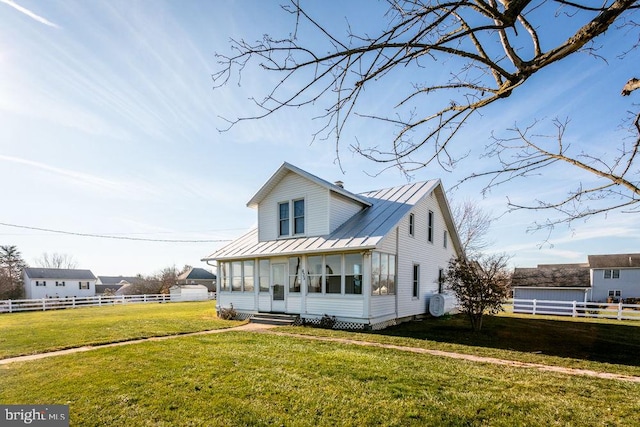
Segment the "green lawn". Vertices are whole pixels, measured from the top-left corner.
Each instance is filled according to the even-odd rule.
[[[483,330],[478,333],[471,332],[467,317],[460,315],[405,323],[376,332],[355,333],[298,327],[288,328],[279,330],[293,333],[330,336],[456,352],[520,361],[640,376],[640,322],[548,316],[504,314],[497,316],[485,316]]]
[[[640,425],[640,384],[479,363],[389,349],[308,340],[296,337],[232,331],[222,334],[183,337],[162,341],[153,341],[0,366],[0,404],[69,404],[72,426],[203,426],[282,425],[291,426],[340,425],[537,426],[541,425],[620,426]],[[300,327],[280,328],[276,331],[350,338],[612,372],[640,375],[640,323],[508,315],[488,317],[481,334],[470,333],[463,315],[403,324],[374,333],[355,333]],[[223,322],[215,317],[214,302],[151,304],[0,315],[0,350],[6,354],[21,354],[67,347],[232,326],[241,322]]]
[[[90,307],[52,311],[9,313],[0,314],[0,359],[15,356],[38,353],[88,345],[108,343],[155,336],[160,336],[231,327],[242,323],[217,319],[215,311],[215,301],[200,302],[131,304],[101,307]]]
[[[7,404],[69,404],[72,426],[209,426],[282,425],[291,426],[378,425],[497,426],[638,425],[640,421],[640,384],[572,376],[462,361],[385,349],[312,341],[296,338],[244,332],[229,332],[224,334],[184,337],[19,363],[0,366],[0,402]]]

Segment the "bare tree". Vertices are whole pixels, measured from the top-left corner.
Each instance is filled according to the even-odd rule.
[[[482,319],[485,314],[494,314],[502,310],[502,306],[509,294],[511,275],[507,265],[510,258],[506,253],[488,256],[484,256],[472,261],[462,258],[451,260],[445,277],[445,282],[451,290],[455,293],[459,303],[461,312],[468,315],[473,331],[479,331],[482,327]]]
[[[580,51],[600,58],[596,42],[604,32],[623,31],[631,46],[612,46],[621,50],[620,56],[623,60],[639,45],[640,25],[631,16],[640,6],[640,0],[604,0],[597,4],[584,0],[462,0],[451,2],[443,0],[388,0],[388,9],[377,33],[356,33],[349,24],[344,35],[336,34],[308,13],[298,0],[292,0],[283,9],[293,17],[293,31],[286,37],[265,36],[259,42],[231,39],[232,55],[218,54],[220,68],[212,75],[215,88],[226,85],[248,67],[257,63],[265,71],[279,74],[278,84],[253,97],[258,112],[228,120],[230,127],[242,121],[264,118],[288,107],[322,107],[321,123],[314,137],[335,139],[337,154],[341,148],[341,138],[351,120],[357,117],[378,120],[395,128],[395,137],[381,145],[354,143],[350,148],[383,167],[398,167],[407,174],[435,163],[451,170],[464,156],[452,151],[454,137],[471,116],[508,97],[532,77]],[[530,206],[511,205],[516,208],[557,209],[569,219],[638,205],[640,201],[639,174],[636,155],[640,144],[639,115],[635,111],[632,141],[621,142],[616,158],[605,161],[593,154],[569,151],[561,138],[566,126],[560,126],[561,133],[555,148],[549,149],[530,138],[529,129],[513,129],[515,138],[496,138],[484,157],[499,159],[497,169],[469,175],[490,177],[489,188],[507,180],[531,175],[554,163],[562,163],[593,175],[599,182],[591,187],[578,186],[565,200],[534,203]],[[410,83],[394,88],[399,94],[384,115],[368,109],[366,90],[389,81]],[[603,197],[613,201],[598,209],[590,207],[588,201]],[[623,95],[629,95],[640,86],[633,78],[623,89]],[[618,195],[626,201],[617,203]],[[445,66],[449,73],[439,72]]]
[[[470,200],[466,200],[462,202],[453,203],[452,212],[463,250],[467,257],[474,259],[481,254],[481,252],[490,246],[491,242],[486,239],[493,219],[491,215],[480,207],[476,202]]]
[[[46,268],[65,269],[74,269],[77,267],[77,263],[73,256],[68,254],[59,253],[55,253],[49,254],[45,251],[36,261],[36,265],[40,267]]]

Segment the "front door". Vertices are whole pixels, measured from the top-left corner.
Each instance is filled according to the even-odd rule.
[[[279,264],[271,264],[271,282],[272,312],[280,312],[284,313],[286,310],[286,301],[285,297],[286,289],[286,270],[287,264],[281,263]]]

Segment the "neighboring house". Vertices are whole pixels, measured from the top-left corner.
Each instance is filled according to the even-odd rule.
[[[640,298],[640,254],[613,254],[609,255],[592,255],[588,256],[589,264],[591,268],[592,301],[605,301],[609,298],[616,300],[630,298]]]
[[[94,296],[95,292],[96,278],[90,270],[72,269],[34,268],[29,267],[24,269],[24,277],[25,295],[27,299],[51,298],[82,297]]]
[[[108,289],[112,290],[114,293],[122,287],[126,285],[130,285],[134,283],[138,280],[141,280],[137,277],[129,276],[98,276],[96,284],[96,295],[102,295]]]
[[[355,195],[344,189],[341,183],[332,184],[285,162],[246,205],[258,211],[258,227],[202,260],[218,262],[217,301],[218,309],[232,306],[240,315],[249,316],[261,312],[294,313],[306,321],[317,322],[325,315],[335,316],[340,328],[380,328],[427,313],[430,296],[442,291],[442,278],[450,259],[462,254],[460,242],[442,184],[439,180],[420,182]]]
[[[605,302],[609,299],[616,301],[627,298],[640,298],[640,254],[612,254],[610,255],[589,255],[587,264],[572,264],[540,265],[536,268],[515,268],[512,280],[512,287],[514,294],[514,299],[527,299],[588,302]]]
[[[216,290],[216,276],[208,270],[201,268],[197,268],[193,267],[185,272],[181,274],[177,277],[177,285],[203,285],[207,287],[208,291],[215,292]]]

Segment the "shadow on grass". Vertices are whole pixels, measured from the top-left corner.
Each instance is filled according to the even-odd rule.
[[[376,332],[376,334],[430,340],[440,342],[518,351],[608,363],[640,366],[640,328],[635,326],[548,319],[511,317],[505,316],[487,316],[483,318],[483,329],[479,332],[471,332],[470,323],[464,314],[439,318],[428,318],[422,321],[408,322]]]

